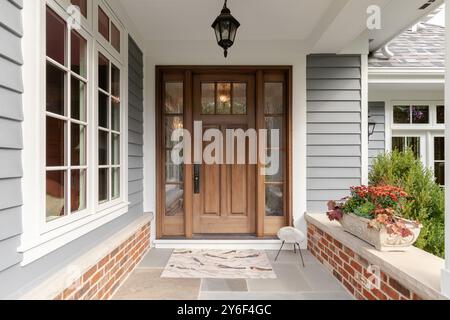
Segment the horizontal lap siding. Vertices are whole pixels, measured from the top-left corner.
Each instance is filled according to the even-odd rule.
[[[307,59],[307,203],[308,211],[317,212],[325,212],[327,200],[339,199],[347,194],[350,187],[361,183],[361,64],[360,56],[312,55]]]
[[[21,152],[23,144],[21,124],[23,119],[22,102],[23,85],[22,80],[22,54],[21,50],[22,26],[22,0],[0,0],[0,258],[0,272],[20,262],[22,256],[16,251],[20,244],[21,224],[22,191],[21,187],[22,169]]]
[[[132,38],[129,38],[129,92],[129,103],[128,116],[129,120],[128,137],[128,191],[131,213],[141,214],[143,211],[143,134],[144,129],[143,124],[143,83],[144,79],[143,70],[143,54]]]
[[[374,159],[380,154],[384,153],[386,145],[385,136],[385,106],[384,102],[369,102],[369,115],[372,121],[376,123],[374,134],[370,137],[369,142],[369,169]]]

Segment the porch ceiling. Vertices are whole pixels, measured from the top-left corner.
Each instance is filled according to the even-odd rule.
[[[437,0],[424,10],[418,9],[429,0],[228,0],[229,6],[233,14],[242,24],[237,37],[239,43],[268,43],[273,42],[295,43],[297,49],[301,46],[307,53],[341,53],[359,43],[358,48],[365,47],[369,48],[368,39],[371,39],[370,50],[378,48],[423,17],[436,9],[444,0]],[[210,25],[223,7],[223,0],[116,0],[120,2],[138,31],[150,49],[157,50],[162,46],[169,48],[188,48],[193,44],[210,49],[209,44],[216,40]],[[378,5],[381,9],[382,29],[368,32],[366,27],[367,9],[371,5]],[[177,45],[168,45],[167,42],[178,43]]]
[[[215,38],[210,26],[220,11],[223,5],[223,0],[121,0],[128,13],[147,41],[162,40],[210,40]],[[326,10],[334,0],[310,0],[306,1],[292,0],[229,0],[228,4],[233,15],[241,22],[243,27],[239,31],[239,40],[270,40],[291,39],[304,40],[310,35]]]

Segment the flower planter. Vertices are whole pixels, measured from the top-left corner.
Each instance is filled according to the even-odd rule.
[[[373,228],[369,228],[369,219],[364,218],[351,214],[344,214],[340,222],[344,229],[346,231],[354,235],[364,241],[374,246],[378,251],[406,251],[416,242],[420,234],[422,227],[416,223],[408,220],[402,219],[412,234],[406,237],[402,237],[401,235],[395,234],[390,235],[385,228],[378,230]]]

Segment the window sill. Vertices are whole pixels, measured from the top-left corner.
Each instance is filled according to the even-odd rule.
[[[127,213],[129,204],[128,202],[121,202],[115,206],[97,213],[89,215],[77,221],[77,224],[69,224],[56,230],[39,235],[32,239],[23,242],[18,251],[23,254],[21,265],[25,266],[64,246],[77,239]]]

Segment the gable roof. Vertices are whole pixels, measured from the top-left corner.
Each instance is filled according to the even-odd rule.
[[[445,68],[445,28],[437,25],[422,23],[423,28],[418,28],[417,32],[409,29],[398,36],[388,44],[388,48],[395,55],[389,59],[384,59],[380,49],[369,58],[369,67],[374,68],[417,68],[421,69],[426,68]]]

